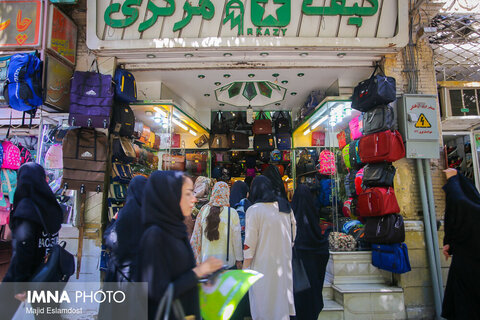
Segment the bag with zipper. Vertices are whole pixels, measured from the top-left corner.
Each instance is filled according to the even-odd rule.
[[[171,148],[180,148],[181,146],[181,138],[180,134],[172,134],[171,137]]]
[[[356,117],[352,119],[349,123],[350,133],[351,135],[351,139],[354,140],[361,138],[363,135],[363,127],[362,116],[361,114]]]
[[[318,182],[319,189],[318,190],[318,195],[317,200],[320,206],[323,207],[332,205],[333,201],[333,196],[335,185],[335,183],[333,179],[323,179]]]
[[[274,122],[275,129],[275,133],[278,135],[279,133],[290,134],[291,132],[291,127],[289,117],[285,115],[284,111],[280,111]]]
[[[368,111],[378,105],[384,105],[396,100],[396,82],[395,78],[379,74],[375,75],[376,71],[380,66],[376,66],[370,78],[359,83],[354,89],[352,97],[352,108],[364,112]]]
[[[383,245],[381,244],[372,244],[372,265],[380,269],[399,274],[405,273],[411,271],[411,268],[408,253],[408,249],[405,243],[398,243],[396,244]]]
[[[155,133],[151,131],[150,134],[150,136],[148,140],[147,144],[149,148],[153,149],[155,144]]]
[[[365,217],[380,216],[395,213],[399,213],[400,211],[393,187],[375,187],[367,189],[362,193],[358,196],[357,211],[360,217]]]
[[[290,150],[291,148],[291,137],[290,133],[281,133],[276,135],[277,143],[277,148],[280,150]]]
[[[115,204],[121,204],[125,202],[126,201],[127,191],[127,186],[124,184],[116,183],[112,183],[110,184],[109,195],[110,201]]]
[[[349,169],[353,168],[352,167],[350,161],[350,144],[347,144],[342,150],[342,155],[344,162],[345,166]]]
[[[146,144],[147,143],[149,138],[150,138],[150,134],[151,130],[149,126],[143,125],[142,127],[142,131],[139,139],[140,141]]]
[[[2,144],[3,155],[3,159],[1,168],[3,169],[7,169],[18,170],[21,165],[21,157],[19,148],[16,145],[9,141],[3,141]]]
[[[112,163],[112,180],[119,183],[124,184],[129,184],[130,182],[133,178],[133,174],[130,165],[126,164],[118,163]]]
[[[272,134],[272,123],[271,121],[263,111],[260,111],[257,116],[252,129],[254,134],[257,135],[263,135]]]
[[[8,68],[11,56],[3,56],[1,57],[0,58],[0,105],[4,105],[4,102],[6,102],[4,95],[4,88],[8,73]]]
[[[0,242],[7,242],[12,240],[12,236],[10,226],[9,228],[10,217],[11,205],[9,199],[8,199],[4,197],[2,200],[3,204],[0,205]]]
[[[257,151],[271,151],[275,149],[274,136],[271,134],[256,134],[254,137],[254,150]]]
[[[134,113],[128,104],[120,104],[116,103],[113,108],[112,115],[111,131],[114,131],[117,124],[121,125],[119,132],[119,135],[125,137],[132,137],[134,134],[136,121],[135,123],[135,117]]]
[[[390,130],[394,127],[395,122],[394,109],[390,104],[388,105],[381,105],[374,108],[364,113],[363,118],[363,131],[365,135],[383,131]]]
[[[361,162],[366,163],[389,162],[393,162],[405,157],[405,148],[401,134],[397,131],[384,131],[364,136],[360,139],[359,148],[359,153]]]
[[[126,103],[135,102],[137,99],[137,93],[136,82],[134,77],[131,73],[126,70],[119,68],[117,68],[114,75],[115,89],[115,99]]]
[[[111,108],[113,104],[114,90],[112,83],[112,76],[101,74],[98,68],[98,63],[96,63],[97,67],[97,72],[89,72],[75,71],[72,79],[70,96],[69,125],[93,128],[108,128],[110,123]],[[91,69],[96,61],[92,62]]]
[[[357,171],[354,178],[355,196],[359,195],[363,192],[365,191],[364,184],[363,185],[364,173],[364,168],[361,168],[361,169]]]
[[[395,167],[390,163],[377,163],[373,164],[368,164],[364,167],[363,184],[367,187],[373,187],[380,186],[393,187],[394,179],[396,171]]]
[[[47,169],[61,169],[63,168],[63,164],[62,145],[60,144],[57,144],[50,146],[45,155],[44,166]]]
[[[185,169],[185,157],[180,155],[175,155],[163,154],[162,157],[162,170],[169,170],[184,171]]]
[[[69,130],[63,141],[63,174],[62,185],[68,189],[77,190],[84,192],[90,191],[95,192],[102,192],[104,183],[107,160],[108,141],[105,134],[94,129],[84,128]]]
[[[218,111],[216,114],[214,119],[211,125],[211,136],[217,134],[228,134],[229,132],[229,127],[227,122],[222,112]]]
[[[398,214],[390,214],[385,216],[377,217],[368,217],[365,226],[365,235],[364,239],[370,243],[383,244],[387,244],[400,243],[405,241],[405,230],[404,221],[402,216]]]
[[[334,153],[329,150],[326,149],[321,151],[319,158],[319,163],[320,167],[319,169],[319,173],[325,175],[334,175],[336,172],[336,168],[335,157]]]
[[[352,168],[356,168],[357,169],[363,167],[364,165],[361,161],[358,150],[359,150],[359,140],[355,140],[349,144],[349,162]]]
[[[4,196],[0,202],[0,205],[5,206],[6,204],[5,200],[5,196],[8,196],[10,203],[13,203],[14,199],[14,196],[17,184],[17,173],[15,170],[7,169],[1,169],[0,175],[1,177],[1,184],[2,192]]]
[[[18,146],[20,153],[20,163],[21,165],[28,162],[33,162],[34,160],[32,157],[30,150],[26,147],[19,143]]]
[[[12,109],[23,112],[22,126],[26,114],[30,114],[30,125],[32,124],[32,120],[35,116],[38,106],[43,105],[42,81],[43,63],[40,59],[38,51],[32,53],[21,53],[11,56],[8,67],[7,76],[4,86],[3,94],[6,101]]]
[[[339,149],[343,151],[343,149],[347,144],[346,140],[346,136],[345,131],[342,131],[337,134],[337,140],[339,145]]]
[[[134,138],[139,139],[141,138],[143,132],[143,128],[144,126],[143,122],[137,121],[136,121],[134,125]]]
[[[229,139],[230,147],[233,149],[248,149],[249,146],[248,135],[244,133],[238,132],[232,132],[228,135]]]
[[[113,160],[127,164],[133,162],[136,158],[136,153],[132,143],[130,139],[126,137],[113,136],[112,148]]]
[[[161,140],[160,136],[155,134],[155,139],[153,147],[154,150],[158,151],[160,148]]]

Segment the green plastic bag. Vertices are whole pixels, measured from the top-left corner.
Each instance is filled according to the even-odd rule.
[[[199,290],[201,314],[204,320],[228,320],[233,314],[236,308],[245,294],[246,294],[251,286],[264,275],[252,270],[230,270],[222,273],[216,277],[213,283],[202,283]]]

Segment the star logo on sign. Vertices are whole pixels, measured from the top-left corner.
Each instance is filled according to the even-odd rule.
[[[258,27],[283,27],[287,26],[290,22],[291,18],[291,0],[252,0],[251,5],[251,19],[253,24]]]
[[[279,20],[278,19],[278,17],[277,10],[285,4],[277,3],[275,3],[274,0],[259,0],[258,3],[263,7],[264,11],[262,18],[263,21],[267,18],[271,17],[271,19]],[[275,15],[274,17],[272,14],[273,12]]]

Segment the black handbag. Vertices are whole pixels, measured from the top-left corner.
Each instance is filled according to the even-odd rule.
[[[370,78],[359,83],[354,89],[352,100],[352,108],[360,111],[365,112],[379,105],[385,105],[396,100],[396,82],[395,78],[379,74],[375,75],[378,68],[383,72],[379,66],[376,66]]]
[[[233,149],[248,149],[249,145],[249,139],[247,134],[238,132],[232,132],[228,135],[229,139],[230,147]]]
[[[275,120],[274,119],[275,132],[276,134],[283,133],[290,133],[291,131],[291,126],[289,117],[285,115],[284,111],[280,111],[277,117],[274,116]]]
[[[377,163],[373,164],[367,164],[364,168],[363,178],[362,182],[364,186],[368,188],[373,187],[393,187],[394,182],[394,178],[396,171],[395,167],[390,163]]]
[[[391,105],[382,105],[370,110],[363,115],[363,134],[366,135],[373,133],[389,130],[393,128],[395,124],[395,120],[394,109]]]
[[[211,135],[220,134],[228,134],[229,130],[228,122],[226,121],[224,116],[223,116],[222,112],[218,111],[216,114],[211,126]]]
[[[271,134],[256,134],[254,137],[254,150],[257,151],[273,151],[275,148],[274,136]]]
[[[36,283],[43,282],[63,282],[66,284],[70,277],[75,271],[74,256],[65,249],[66,243],[67,242],[63,241],[59,244],[54,244],[42,262],[37,268],[30,280],[30,282]],[[47,228],[42,215],[36,204],[32,202],[42,224],[44,231],[46,231],[49,238],[53,238]],[[39,290],[41,286],[39,283]]]
[[[400,243],[405,241],[405,228],[403,218],[400,214],[390,214],[385,216],[375,217],[368,217],[365,226],[365,233],[364,240],[371,243],[380,244],[387,244]]]

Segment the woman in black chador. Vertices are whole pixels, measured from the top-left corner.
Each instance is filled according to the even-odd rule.
[[[322,235],[322,231],[319,225],[320,220],[314,205],[314,200],[308,187],[302,184],[297,187],[292,200],[292,206],[297,224],[297,235],[295,241],[295,252],[302,261],[308,278],[310,283],[310,288],[294,294],[295,307],[297,316],[296,320],[316,320],[324,305],[322,294],[324,280],[325,276],[326,266],[329,259],[328,239]]]
[[[190,216],[193,207],[196,201],[193,191],[193,183],[191,179],[180,172],[170,171],[156,171],[150,177],[146,185],[142,209],[142,219],[145,229],[139,244],[137,281],[148,282],[148,318],[153,320],[160,300],[161,300],[170,282],[174,284],[174,299],[179,298],[185,311],[186,315],[195,315],[196,319],[200,319],[198,292],[198,279],[204,277],[222,267],[222,260],[211,257],[197,266],[193,255],[184,221],[184,217]]]
[[[447,183],[443,188],[446,194],[445,231],[443,253],[447,259],[452,257],[443,304],[442,317],[448,319],[467,320],[480,320],[480,234],[478,230],[478,223],[480,216],[480,196],[475,186],[470,180],[454,169],[446,169],[445,173],[447,178]]]
[[[3,282],[15,282],[14,293],[8,294],[4,286],[1,290],[1,319],[11,319],[19,305],[25,298],[25,287],[21,284],[29,281],[37,268],[43,261],[47,251],[58,241],[58,235],[63,218],[62,210],[46,180],[46,175],[42,166],[31,162],[23,165],[18,169],[17,183],[11,215],[10,227],[12,231],[12,240],[13,254],[9,268]],[[42,218],[48,230],[44,230],[43,223]],[[53,319],[55,315],[44,315]]]

